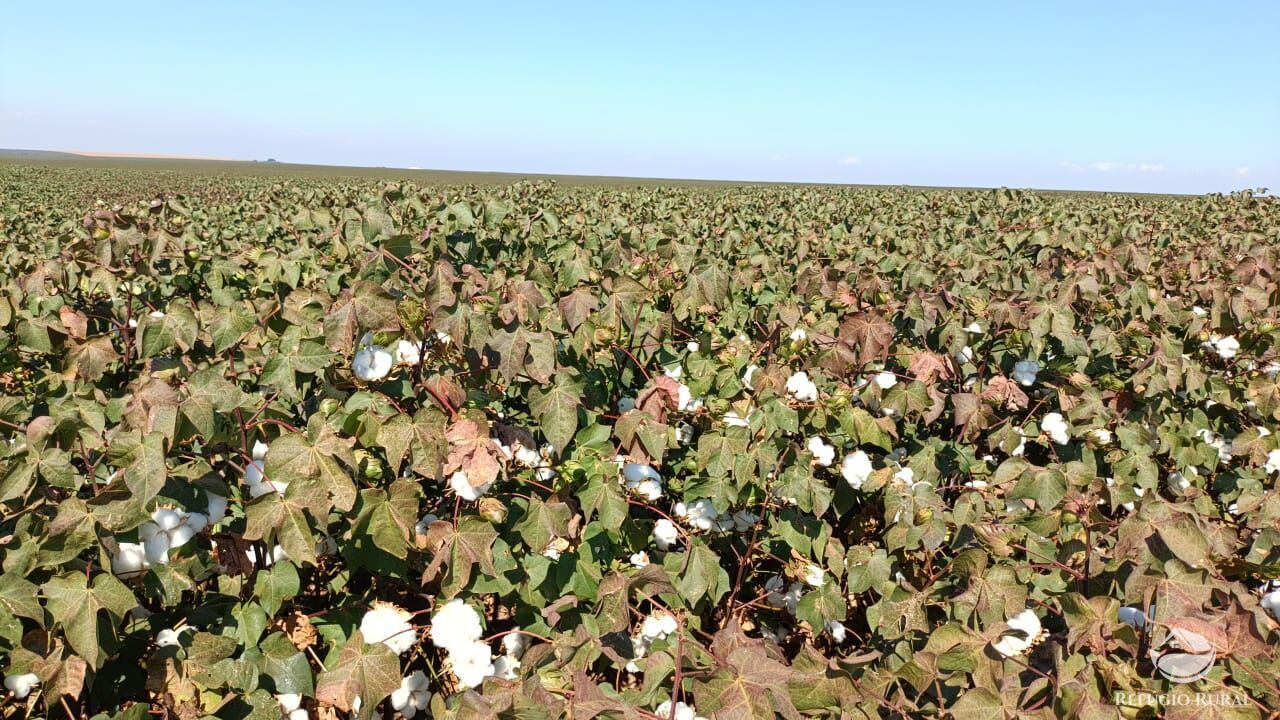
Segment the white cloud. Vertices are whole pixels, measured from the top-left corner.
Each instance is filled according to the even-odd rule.
[[[840,164],[847,165],[856,165],[862,162],[861,158],[856,156],[850,155],[844,157],[839,160]]]
[[[1165,165],[1160,163],[1126,163],[1107,161],[1093,162],[1083,166],[1075,162],[1065,161],[1060,163],[1060,167],[1076,172],[1083,172],[1087,170],[1104,173],[1118,172],[1163,173],[1168,169]]]
[[[1250,171],[1249,167],[1245,166],[1241,166],[1236,168],[1233,172],[1236,177],[1246,177]]]

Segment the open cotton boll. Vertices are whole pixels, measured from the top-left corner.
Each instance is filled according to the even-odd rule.
[[[650,561],[648,553],[644,551],[639,551],[630,556],[629,561],[633,567],[639,568],[643,568],[649,565]]]
[[[655,501],[659,499],[663,496],[663,486],[659,481],[653,480],[645,480],[636,484],[630,489],[639,496],[649,501]]]
[[[742,533],[749,531],[759,522],[760,518],[756,515],[744,509],[736,512],[731,516],[733,527],[737,532]]]
[[[1006,622],[1012,632],[1005,634],[992,644],[994,649],[1003,656],[1010,657],[1021,655],[1037,642],[1042,631],[1042,626],[1040,620],[1031,609],[1026,609]]]
[[[889,390],[896,385],[898,381],[897,377],[894,373],[886,371],[877,373],[874,377],[874,383],[883,390]]]
[[[1069,425],[1061,414],[1057,412],[1051,412],[1046,414],[1041,423],[1041,428],[1049,437],[1054,442],[1060,445],[1064,445],[1068,443],[1070,438],[1069,431]]]
[[[488,645],[482,642],[478,641],[450,649],[449,656],[453,671],[460,685],[469,688],[474,688],[482,684],[484,679],[495,674],[495,669],[492,659],[492,654]]]
[[[158,530],[147,538],[142,542],[147,565],[167,564],[168,556],[168,551],[170,547],[168,535]]]
[[[628,487],[631,487],[645,480],[650,480],[661,481],[661,477],[657,470],[648,464],[638,463],[628,463],[623,466],[622,471],[623,477]]]
[[[379,347],[362,347],[355,355],[352,362],[353,371],[358,379],[365,382],[373,382],[385,378],[390,372],[394,364],[394,357],[384,349]]]
[[[804,585],[799,582],[791,583],[789,588],[781,576],[773,576],[765,583],[766,599],[774,608],[785,609],[792,615],[796,614],[799,602],[804,593]]]
[[[655,544],[659,549],[665,551],[669,549],[677,543],[679,538],[678,532],[674,524],[666,518],[660,518],[655,524],[652,534]]]
[[[964,329],[967,333],[979,335],[984,334],[982,329],[977,322],[973,322],[968,326]]]
[[[843,644],[847,638],[847,628],[839,621],[831,620],[826,625],[826,630],[836,644]]]
[[[1272,586],[1271,582],[1264,585],[1264,593],[1260,601],[1260,606],[1276,620],[1280,622],[1280,589],[1270,589]]]
[[[439,519],[435,514],[429,513],[421,518],[415,525],[415,533],[418,535],[426,535],[427,532],[431,524],[439,520]]]
[[[734,410],[730,410],[723,416],[723,420],[726,426],[731,427],[749,427],[750,418],[751,412],[744,417]]]
[[[704,498],[695,500],[690,503],[678,502],[674,509],[675,514],[682,517],[692,526],[700,530],[708,531],[713,528],[719,515],[710,499]]]
[[[456,648],[463,647],[479,640],[483,632],[480,615],[469,605],[460,599],[455,598],[436,609],[432,617],[430,635],[433,644],[451,652]]]
[[[367,644],[383,644],[397,654],[402,654],[417,643],[416,631],[410,622],[412,615],[394,604],[382,602],[374,602],[370,610],[365,613],[361,620],[360,631]]]
[[[689,341],[686,345],[687,351],[691,353],[697,353],[700,349],[700,344],[696,341]]]
[[[502,644],[505,654],[518,659],[522,657],[529,644],[529,640],[528,636],[518,632],[513,632],[503,636]]]
[[[802,574],[802,578],[806,584],[812,587],[821,587],[825,581],[825,573],[821,567],[813,564],[807,564],[803,569]]]
[[[835,452],[835,448],[819,436],[812,436],[807,443],[807,448],[812,455],[815,463],[824,467],[829,467],[834,460]]]
[[[873,472],[872,464],[869,456],[863,450],[856,450],[844,458],[841,468],[841,475],[854,490],[860,490]]]
[[[1024,359],[1015,364],[1012,374],[1013,380],[1024,386],[1030,386],[1034,384],[1041,367],[1037,361],[1030,359]]]
[[[421,360],[419,345],[404,339],[398,341],[395,349],[394,360],[396,365],[405,365],[412,366],[420,364]]]
[[[802,402],[815,402],[818,398],[818,392],[815,384],[810,379],[806,371],[798,371],[789,378],[786,384],[786,391],[796,399]]]
[[[457,495],[462,498],[468,500],[473,501],[477,500],[485,494],[491,487],[493,482],[486,483],[478,487],[473,486],[469,481],[467,474],[463,471],[456,471],[450,478],[450,486]]]
[[[1273,474],[1280,473],[1280,449],[1274,449],[1268,452],[1264,466],[1264,471],[1268,474]]]
[[[392,708],[398,712],[405,718],[412,718],[420,711],[426,710],[430,703],[431,695],[428,689],[429,682],[425,674],[419,670],[403,678],[400,687],[391,693],[390,700]]]
[[[277,701],[282,711],[286,713],[289,713],[300,708],[302,697],[300,694],[292,693],[284,693],[276,696]]]
[[[39,678],[35,673],[7,674],[4,679],[4,685],[13,695],[14,699],[19,700],[25,699],[30,694],[31,690],[39,684]]]
[[[139,574],[148,567],[144,546],[140,543],[120,542],[118,551],[111,559],[111,572],[119,577],[127,578]]]
[[[754,390],[752,383],[752,378],[755,372],[760,369],[758,365],[754,364],[749,364],[745,369],[741,378],[743,385],[749,390]]]
[[[155,524],[160,530],[167,531],[172,530],[182,523],[183,518],[181,513],[173,509],[165,508],[156,509],[152,514],[152,519]]]
[[[502,655],[493,660],[494,676],[508,680],[513,680],[517,679],[517,672],[521,666],[520,660],[508,655]]]
[[[1206,347],[1218,354],[1221,359],[1225,360],[1229,360],[1235,357],[1238,353],[1240,349],[1240,342],[1233,336],[1227,336],[1223,337],[1213,334],[1205,344]]]
[[[675,703],[674,720],[696,720],[695,712],[694,708],[683,702]],[[666,700],[655,709],[654,715],[665,720],[672,717],[672,701]]]
[[[207,504],[207,517],[210,525],[216,525],[225,518],[228,505],[228,500],[224,496],[206,492]]]
[[[796,342],[803,342],[808,339],[806,329],[797,327],[789,335],[789,340]]]
[[[181,633],[195,630],[190,626],[185,626],[176,630],[168,628],[163,629],[156,633],[155,644],[158,647],[172,647],[180,645],[180,641]]]

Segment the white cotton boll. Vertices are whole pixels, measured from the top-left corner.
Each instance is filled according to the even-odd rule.
[[[180,547],[188,543],[196,534],[195,529],[190,525],[184,524],[171,531],[168,535],[168,549],[172,549]]]
[[[1280,621],[1280,589],[1272,589],[1272,584],[1268,583],[1264,585],[1264,593],[1259,605],[1275,619]]]
[[[1264,469],[1267,474],[1271,474],[1280,473],[1280,449],[1272,449],[1268,454],[1264,465]]]
[[[731,410],[724,415],[723,420],[726,426],[731,427],[749,427],[750,413],[745,417],[741,416],[738,412]]]
[[[129,328],[134,329],[138,328],[138,322],[136,318],[129,318],[127,323]]]
[[[191,626],[187,626],[177,630],[166,628],[157,632],[154,644],[158,647],[174,647],[180,645],[180,641],[181,633],[193,630]]]
[[[682,377],[683,369],[680,365],[676,364],[667,367],[663,370],[665,376],[674,380],[678,380]]]
[[[131,577],[143,571],[147,566],[145,550],[141,543],[120,542],[118,552],[111,558],[111,569],[113,574],[122,577]]]
[[[363,347],[355,355],[352,362],[353,371],[358,379],[365,382],[371,382],[381,380],[389,374],[394,364],[394,359],[391,354],[381,347]]]
[[[529,644],[529,637],[515,631],[504,636],[502,642],[505,654],[517,659],[522,657]]]
[[[453,667],[453,671],[460,685],[469,688],[477,687],[482,684],[484,679],[495,674],[495,670],[492,660],[492,654],[488,645],[482,642],[476,641],[449,650],[449,657]]]
[[[695,712],[694,708],[683,702],[676,702],[675,707],[674,720],[696,720]],[[665,720],[672,717],[672,704],[669,699],[658,706],[654,712],[656,716]]]
[[[516,447],[513,454],[514,461],[519,464],[526,467],[536,467],[542,459],[541,455],[536,448],[527,448],[521,445]]]
[[[1057,412],[1049,412],[1044,418],[1041,423],[1041,428],[1050,438],[1054,442],[1060,445],[1064,445],[1069,442],[1069,425],[1061,414]]]
[[[898,380],[895,374],[887,371],[877,373],[874,377],[874,383],[883,390],[889,390],[896,385]]]
[[[700,349],[700,344],[696,341],[689,341],[686,345],[687,351],[691,353],[697,353]]]
[[[517,672],[521,666],[520,660],[508,655],[503,655],[493,660],[494,676],[508,680],[517,680]]]
[[[421,357],[419,345],[408,340],[400,339],[396,345],[394,361],[396,365],[403,365],[414,366],[421,363]]]
[[[535,474],[538,479],[543,482],[547,482],[551,480],[556,476],[556,472],[553,468],[545,467],[536,468]]]
[[[974,322],[965,328],[966,332],[971,334],[980,335],[984,333],[982,329],[977,322]]]
[[[638,568],[643,568],[649,565],[650,561],[648,553],[644,551],[639,551],[631,555],[629,559],[632,566]]]
[[[847,628],[839,621],[831,620],[826,625],[826,630],[836,644],[843,644],[847,638]]]
[[[1014,380],[1024,386],[1030,386],[1034,384],[1040,369],[1040,365],[1036,360],[1028,359],[1024,359],[1015,364],[1012,374]]]
[[[694,428],[690,425],[686,423],[682,423],[677,426],[675,431],[677,442],[682,445],[688,445],[693,441],[695,433]]]
[[[754,390],[752,383],[752,378],[755,372],[760,369],[758,365],[753,364],[749,364],[745,369],[741,379],[744,386],[749,390]]]
[[[14,699],[19,700],[25,699],[30,693],[33,688],[39,684],[39,679],[37,675],[33,673],[23,673],[6,675],[4,681],[4,685],[13,695]]]
[[[622,397],[617,403],[617,410],[620,414],[628,412],[632,410],[636,407],[636,400],[632,397]]]
[[[623,477],[628,487],[632,487],[645,480],[651,480],[661,482],[661,477],[657,470],[648,464],[638,463],[627,463],[622,470]]]
[[[700,530],[708,531],[714,528],[719,515],[710,499],[704,498],[695,500],[690,503],[677,503],[674,509],[675,513],[683,518],[692,526]]]
[[[812,587],[821,587],[825,581],[825,574],[822,568],[813,564],[807,564],[803,569],[802,578],[805,583]]]
[[[417,634],[410,621],[412,614],[390,603],[375,602],[362,618],[360,628],[365,644],[383,644],[397,654],[402,654],[417,643]]]
[[[1035,643],[1042,630],[1041,622],[1032,610],[1027,609],[1007,621],[1009,628],[1017,633],[1005,635],[993,643],[993,647],[997,652],[1006,657],[1014,657],[1022,654]]]
[[[661,621],[657,615],[649,615],[642,623],[640,630],[641,635],[652,640],[656,640],[665,638],[667,633],[663,631]]]
[[[954,355],[957,364],[962,365],[968,362],[972,362],[974,357],[974,352],[972,348],[966,345]]]
[[[170,547],[168,535],[159,532],[143,542],[143,547],[145,554],[146,562],[151,565],[162,564],[167,564],[168,556],[167,554]]]
[[[1100,428],[1089,431],[1088,435],[1092,439],[1099,445],[1109,445],[1113,439],[1113,435],[1111,431],[1105,428]]]
[[[310,716],[306,710],[301,708],[290,712],[286,714],[286,720],[309,720]]]
[[[671,521],[665,518],[661,518],[655,524],[652,534],[653,539],[658,549],[665,551],[669,549],[677,543],[679,537],[677,529]]]
[[[789,378],[786,384],[786,391],[796,399],[802,402],[815,402],[818,398],[818,392],[815,384],[810,379],[806,371],[798,371]]]
[[[261,441],[255,441],[251,454],[252,459],[260,462],[265,460],[269,448],[268,444]]]
[[[1221,337],[1215,334],[1211,336],[1205,346],[1218,354],[1221,359],[1225,360],[1229,360],[1235,357],[1238,353],[1240,349],[1240,342],[1233,336]]]
[[[1208,315],[1208,311],[1202,307],[1197,305],[1192,307],[1192,313],[1198,317],[1204,317]]]
[[[450,652],[457,648],[463,648],[478,641],[483,633],[480,615],[469,605],[460,599],[454,599],[437,608],[432,617],[430,636],[433,644]]]
[[[968,488],[981,490],[989,487],[989,485],[986,481],[980,480],[971,480],[964,483],[964,486]]]
[[[860,490],[873,472],[872,464],[869,456],[863,450],[857,450],[843,458],[841,469],[841,475],[854,490]]]
[[[1184,492],[1191,487],[1191,481],[1182,473],[1174,471],[1170,473],[1167,479],[1170,489],[1178,493]]]
[[[509,461],[514,459],[514,454],[511,448],[496,438],[493,438],[493,443],[503,457]]]
[[[472,486],[468,479],[468,477],[464,471],[455,471],[450,478],[450,486],[457,495],[466,500],[473,501],[477,500],[489,490],[493,483],[489,482],[479,487]]]
[[[689,409],[693,399],[690,388],[686,385],[680,384],[677,389],[677,411],[683,412]]]
[[[829,467],[834,460],[835,452],[835,448],[819,436],[812,436],[807,443],[807,448],[812,455],[815,463],[824,467]]]
[[[893,476],[893,481],[906,485],[914,485],[914,469],[907,467],[899,469]]]
[[[228,505],[228,501],[226,497],[211,493],[206,492],[207,502],[207,517],[210,525],[216,525],[225,518]]]
[[[152,519],[159,528],[164,531],[168,531],[172,530],[182,523],[183,518],[181,513],[173,509],[165,508],[160,508],[153,512]]]
[[[789,339],[794,342],[804,342],[807,338],[807,332],[802,328],[796,328],[789,334]]]
[[[428,680],[425,674],[419,670],[403,678],[400,687],[391,694],[390,701],[392,708],[406,718],[412,718],[420,711],[424,710],[429,706],[431,695],[428,689]]]
[[[291,713],[301,707],[302,695],[295,693],[284,693],[276,696],[276,699],[281,709],[284,713]]]
[[[659,481],[653,480],[643,480],[635,485],[632,489],[636,494],[650,501],[655,501],[659,499],[663,496],[663,486]]]

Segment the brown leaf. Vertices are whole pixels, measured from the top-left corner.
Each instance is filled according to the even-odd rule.
[[[481,487],[494,481],[499,473],[500,468],[497,457],[497,450],[486,429],[472,419],[464,418],[452,424],[446,432],[446,438],[450,444],[450,450],[445,462],[444,473],[447,475],[459,470],[465,473],[470,484],[474,487]]]
[[[845,317],[841,322],[839,334],[839,343],[854,353],[857,364],[864,365],[872,361],[887,359],[895,331],[895,327],[875,311],[864,311]]]
[[[295,610],[286,616],[276,621],[276,625],[290,640],[297,649],[301,651],[315,644],[318,637],[318,632],[307,615],[299,611]]]
[[[979,396],[984,400],[992,403],[999,407],[1006,407],[1011,410],[1024,409],[1029,406],[1029,399],[1025,392],[1013,381],[1003,376],[994,376]]]
[[[941,380],[945,381],[954,379],[955,374],[947,358],[937,353],[922,351],[914,353],[911,357],[908,368],[910,373],[918,380],[927,385],[931,385]]]
[[[650,385],[643,390],[636,398],[636,408],[646,412],[659,422],[665,423],[669,411],[678,408],[679,388],[680,384],[664,374],[653,379]]]
[[[85,314],[68,306],[64,305],[59,311],[61,321],[70,336],[75,339],[82,340],[86,337],[88,320]]]

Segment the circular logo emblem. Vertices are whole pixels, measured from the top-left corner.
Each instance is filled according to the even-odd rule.
[[[1200,634],[1184,628],[1171,628],[1160,644],[1150,650],[1150,655],[1156,667],[1163,676],[1173,682],[1182,684],[1194,682],[1207,676],[1212,668],[1216,658],[1216,649],[1213,644]]]

